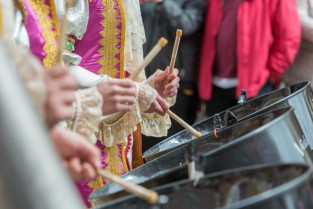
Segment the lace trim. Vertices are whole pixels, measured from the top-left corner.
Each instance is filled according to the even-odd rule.
[[[109,123],[106,121],[111,121],[111,119],[103,120],[101,122],[99,128],[99,133],[97,134],[98,138],[101,142],[103,144],[108,147],[111,147],[116,144],[119,143],[123,142],[127,136],[137,130],[137,126],[136,125],[141,122],[140,110],[138,105],[134,105],[134,107],[131,111],[126,113],[119,119],[113,123]]]
[[[135,83],[136,87],[137,90],[138,88],[138,102],[141,113],[142,112],[146,111],[156,99],[156,98],[158,94],[153,88],[148,85],[144,83]]]
[[[155,113],[144,113],[142,114],[141,131],[143,135],[157,137],[167,136],[167,131],[171,126],[171,122],[170,118],[168,114],[165,114],[165,116],[161,116]]]
[[[95,133],[98,132],[99,122],[100,124],[100,118],[102,114],[102,106],[103,102],[102,95],[98,92],[96,86],[91,88],[82,90],[78,90],[76,93],[76,107],[75,114],[72,125],[72,130],[77,132],[81,134],[87,138],[91,143],[96,143],[97,139]]]
[[[124,60],[125,66],[125,70],[131,74],[133,73],[137,66],[141,64],[143,60],[143,51],[142,46],[145,41],[145,37],[143,25],[141,16],[140,11],[139,1],[135,0],[122,0],[123,5],[125,10],[126,21],[125,36],[125,55]],[[137,78],[136,81],[142,81],[146,79],[145,73],[143,70]]]

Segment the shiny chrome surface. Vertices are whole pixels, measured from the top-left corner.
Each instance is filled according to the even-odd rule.
[[[312,149],[313,147],[313,105],[312,100],[313,96],[309,81],[305,82],[283,88],[253,99],[246,102],[242,105],[238,105],[229,109],[240,121],[247,119],[263,112],[281,107],[292,106],[295,108],[295,114]],[[194,140],[196,136],[194,136],[186,130],[184,130],[166,139],[152,147],[143,154],[146,162],[152,160],[181,146]],[[213,117],[211,117],[193,126],[196,130],[200,131],[204,136],[213,132]],[[219,113],[223,119],[226,111]]]
[[[124,208],[133,209],[141,208],[150,209],[188,209],[192,208],[203,209],[237,209],[241,208],[250,209],[309,209],[313,208],[313,199],[312,194],[313,190],[312,183],[312,168],[304,164],[272,164],[268,165],[260,165],[230,170],[209,175],[202,179],[195,186],[193,181],[187,180],[176,182],[153,189],[163,195],[167,195],[169,199],[168,203],[156,205],[151,205],[147,202],[133,195],[119,199],[113,201],[96,207],[96,209],[111,209],[109,208],[120,209]]]
[[[255,117],[226,128],[218,133],[219,138],[215,138],[214,134],[210,134],[193,141],[196,148],[197,155],[203,152],[206,160],[206,165],[205,172],[207,173],[261,163],[277,162],[294,163],[307,163],[311,164],[312,157],[307,143],[291,107],[287,107],[261,114]],[[142,185],[149,188],[188,178],[188,173],[187,164],[185,160],[186,145],[183,146],[159,158],[147,163],[140,167],[122,176],[123,179]],[[127,195],[120,186],[110,183],[90,195],[90,200],[96,205]]]

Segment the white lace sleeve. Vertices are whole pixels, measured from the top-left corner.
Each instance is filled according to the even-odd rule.
[[[145,83],[140,83],[139,85],[138,83],[139,93],[138,98],[141,111],[141,119],[142,117],[141,126],[141,131],[143,135],[150,136],[159,137],[168,135],[167,134],[167,130],[171,127],[171,121],[167,113],[165,116],[161,116],[155,113],[144,113],[151,105],[153,101],[155,101],[156,98],[158,94],[155,89],[152,88],[152,87]]]
[[[72,122],[72,130],[77,132],[81,134],[87,138],[90,142],[95,143],[97,142],[96,133],[98,129],[102,112],[102,106],[103,102],[102,95],[98,91],[96,87],[76,91],[76,102],[74,106],[75,108],[75,113]]]

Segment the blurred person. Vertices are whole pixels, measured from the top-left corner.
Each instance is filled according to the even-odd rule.
[[[198,59],[206,9],[206,0],[195,0],[191,1],[187,0],[141,0],[141,9],[144,27],[147,41],[143,46],[145,56],[150,51],[157,42],[160,37],[165,37],[169,42],[149,65],[144,69],[148,77],[155,73],[155,69],[164,68],[169,65],[175,40],[176,32],[177,28],[183,31],[177,56],[175,66],[179,69],[180,87],[178,90],[177,100],[177,104],[171,108],[172,111],[189,124],[193,124],[196,116],[198,96],[197,89],[197,81],[196,81],[198,65]],[[164,139],[164,137],[160,138],[147,137],[143,136],[143,151]],[[172,121],[172,127],[169,129],[168,136],[172,135],[183,129],[183,127],[175,121]]]
[[[297,7],[301,22],[301,29],[302,35],[301,44],[297,55],[294,61],[288,69],[283,76],[283,80],[287,85],[291,85],[305,81],[313,81],[313,1],[309,0],[297,0]],[[311,86],[313,89],[313,85],[311,82]]]
[[[296,8],[295,0],[286,1],[284,0],[245,1],[239,0],[208,0],[208,10],[206,22],[204,39],[202,45],[199,74],[199,95],[201,99],[207,102],[207,111],[208,115],[212,115],[233,106],[237,104],[236,100],[239,96],[242,89],[246,89],[248,99],[271,91],[280,81],[284,72],[290,65],[293,61],[298,49],[301,34],[300,23]]]
[[[5,41],[7,48],[11,49],[12,62],[14,61],[19,75],[32,100],[33,103],[41,116],[46,118],[46,122],[50,132],[51,139],[60,155],[65,166],[74,180],[79,179],[94,179],[96,175],[95,171],[100,168],[98,160],[100,154],[96,148],[88,143],[85,138],[71,131],[65,129],[55,124],[57,123],[56,118],[60,120],[64,117],[68,117],[66,111],[63,114],[63,109],[68,107],[67,102],[72,103],[74,96],[72,96],[77,87],[76,82],[73,78],[66,75],[63,68],[57,67],[56,68],[53,74],[50,73],[45,75],[47,79],[53,82],[45,82],[44,75],[40,62],[23,47],[13,45],[12,37],[14,14],[13,1],[0,1],[0,20],[1,41]],[[46,108],[47,104],[52,104],[45,98],[49,98],[53,100],[54,108]],[[47,116],[47,112],[51,111],[49,114],[56,113],[53,109],[62,112],[56,116]],[[57,75],[58,77],[65,74],[63,82],[58,79],[51,79]],[[46,93],[46,89],[52,89],[49,93],[53,92],[53,97]],[[64,100],[63,93],[64,93],[69,97]],[[57,88],[54,88],[56,83],[61,85]]]

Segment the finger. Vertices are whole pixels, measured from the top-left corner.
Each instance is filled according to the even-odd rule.
[[[137,100],[136,99],[135,97],[129,96],[120,96],[122,97],[118,100],[120,100],[122,104],[126,104],[131,105],[135,104]]]
[[[57,81],[57,86],[58,84],[59,89],[66,90],[77,90],[78,88],[78,84],[75,78],[69,75],[65,75],[67,76],[59,77]]]
[[[65,91],[60,92],[58,96],[61,102],[62,103],[66,105],[71,106],[74,101],[76,100],[74,91],[69,90],[65,90]]]
[[[88,163],[83,163],[82,168],[82,172],[84,180],[85,179],[91,180],[96,178],[97,174],[96,176],[96,172],[94,168]]]
[[[115,85],[108,87],[111,88],[110,91],[110,95],[125,95],[136,97],[136,89],[134,88],[128,88],[122,87],[118,85]]]
[[[158,95],[157,98],[157,100],[160,106],[164,109],[169,109],[170,107],[170,105],[166,102],[167,101],[162,98],[160,98],[162,97]]]
[[[180,79],[181,78],[177,77],[168,84],[163,88],[168,90],[174,88],[178,88],[179,87],[179,83]]]
[[[177,89],[179,87],[179,83],[180,79],[181,78],[177,77],[175,78],[169,81],[171,82],[165,86],[165,89],[169,89],[174,87],[178,85]]]
[[[62,104],[60,105],[56,107],[55,106],[54,116],[58,122],[62,120],[66,120],[71,118],[73,114],[73,110],[71,106],[69,105]]]
[[[115,105],[115,111],[114,109],[115,112],[126,111],[131,111],[133,107],[130,105],[120,103]]]
[[[76,180],[81,180],[81,176],[82,168],[81,163],[79,159],[80,158],[75,158],[71,159],[68,163],[68,169],[72,177]]]
[[[162,93],[166,96],[164,97],[172,97],[176,95],[177,95],[177,88],[176,90],[168,91],[167,90]]]
[[[47,71],[49,75],[55,78],[66,75],[67,73],[68,75],[68,70],[69,72],[68,68],[62,65],[56,65],[54,66],[53,66],[51,70]]]
[[[113,105],[119,104],[123,104],[134,105],[132,104],[136,103],[136,98],[132,96],[122,96],[119,95],[112,97],[112,101]]]
[[[167,68],[162,72],[157,75],[158,77],[158,79],[163,80],[167,79],[168,74],[169,76],[170,68],[169,67],[165,67]]]
[[[77,154],[81,160],[88,163],[94,167],[96,169],[100,168],[101,167],[101,163],[99,159],[100,157],[101,152],[100,151],[97,147],[90,143],[86,140],[80,140],[80,144],[78,144],[79,146],[77,150]]]
[[[165,114],[164,110],[163,109],[157,101],[154,105],[155,105],[154,108],[155,113],[160,114],[158,115],[164,116]]]
[[[132,80],[128,79],[117,79],[109,81],[111,85],[116,85],[127,88],[134,88],[135,86],[134,82]]]
[[[177,76],[179,71],[178,70],[177,68],[173,68],[173,72],[169,74],[171,75],[168,76],[172,76],[176,77]]]

